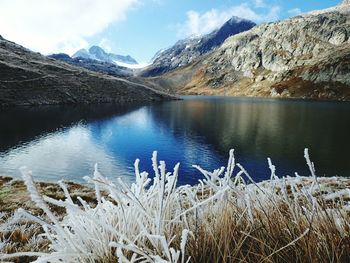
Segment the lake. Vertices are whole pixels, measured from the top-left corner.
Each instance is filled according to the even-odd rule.
[[[129,182],[134,179],[133,164],[136,158],[140,158],[140,169],[152,172],[151,158],[153,150],[157,150],[159,159],[165,161],[170,171],[177,162],[181,162],[179,184],[195,184],[202,176],[192,165],[197,164],[206,169],[212,170],[226,165],[229,149],[235,149],[236,160],[244,166],[257,182],[271,177],[266,160],[269,156],[276,166],[278,175],[294,175],[294,171],[302,175],[309,175],[303,155],[304,148],[309,148],[311,159],[315,163],[316,171],[319,176],[350,176],[350,103],[323,102],[248,98],[213,97],[203,97],[187,96],[183,100],[141,105],[119,105],[61,106],[27,107],[9,109],[0,113],[0,174],[18,177],[20,166],[28,166],[36,180],[55,181],[60,179],[84,182],[83,177],[93,173],[94,164],[98,162],[101,173],[113,180],[118,177],[122,177]]]

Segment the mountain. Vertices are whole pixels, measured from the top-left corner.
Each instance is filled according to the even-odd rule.
[[[106,74],[113,76],[120,77],[132,76],[133,74],[133,70],[129,68],[116,65],[116,64],[110,62],[106,62],[101,60],[92,59],[85,57],[77,56],[79,57],[72,58],[68,55],[63,53],[58,53],[60,54],[54,54],[47,56],[50,58],[63,61],[72,65],[73,65],[85,68],[89,70]]]
[[[193,62],[198,57],[211,51],[222,44],[227,38],[234,35],[248,30],[257,25],[251,21],[235,17],[230,18],[223,26],[209,34],[200,37],[190,38],[178,41],[176,44],[168,49],[160,51],[156,54],[152,64],[141,72],[141,76],[156,76]]]
[[[73,54],[72,58],[78,58],[93,59],[92,55],[85,49],[81,49],[79,50],[74,54]]]
[[[148,101],[169,99],[171,97],[161,92],[156,91],[143,84],[137,84],[127,80],[106,75],[94,72],[46,57],[38,53],[33,52],[17,44],[4,39],[0,35],[0,107],[8,106],[27,105],[62,104],[91,103],[103,103],[108,102],[119,103],[137,101]]]
[[[277,97],[306,98],[337,100],[350,100],[350,6],[349,1],[344,1],[342,5],[324,10],[315,11],[278,22],[259,25],[246,32],[238,34],[227,39],[219,48],[201,57],[196,61],[185,67],[173,71],[156,78],[148,79],[149,83],[182,94],[230,95],[235,96],[254,96]]]
[[[80,50],[75,53],[72,57],[73,58],[82,58],[101,61],[107,62],[126,67],[130,65],[130,67],[132,67],[136,65],[138,65],[138,63],[135,59],[128,55],[126,56],[119,55],[105,52],[101,47],[97,46],[93,46],[88,49],[90,50],[82,49]]]

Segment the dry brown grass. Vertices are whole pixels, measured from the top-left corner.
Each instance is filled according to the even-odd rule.
[[[191,262],[350,262],[350,231],[348,226],[344,233],[338,230],[334,216],[328,213],[326,209],[318,207],[314,215],[310,217],[304,214],[298,214],[297,220],[293,220],[293,216],[284,202],[276,206],[253,209],[253,221],[250,220],[247,211],[243,211],[231,203],[228,203],[220,215],[212,218],[209,225],[205,223],[198,222],[198,228],[194,239],[189,240],[187,252],[191,258]],[[344,222],[350,222],[349,214],[345,215],[338,209],[338,214]],[[302,210],[302,203],[300,203],[300,213]]]
[[[321,262],[350,262],[350,179],[334,178],[310,178],[300,177],[286,179],[276,179],[256,184],[230,184],[229,191],[217,190],[214,184],[210,187],[192,187],[187,189],[198,202],[206,201],[218,191],[222,191],[223,195],[193,209],[182,216],[176,222],[167,224],[168,220],[173,220],[175,215],[171,215],[172,209],[168,210],[170,219],[164,220],[164,235],[166,240],[171,240],[171,247],[177,251],[181,250],[182,232],[185,228],[191,233],[186,241],[185,258],[190,258],[190,262],[282,262]],[[31,222],[16,225],[1,233],[0,240],[5,241],[5,246],[0,247],[0,253],[8,254],[25,251],[34,252],[38,251],[51,253],[49,240],[38,236],[43,230],[38,224]],[[164,259],[165,255],[162,247],[154,246],[147,237],[136,239],[135,243],[131,246],[123,248],[123,255],[130,260],[136,255],[131,248],[138,247],[151,255],[158,255]],[[97,262],[106,263],[118,261],[115,247],[110,245],[103,253],[90,256],[80,262]],[[182,212],[192,207],[183,191],[183,198],[179,196],[168,204],[172,205],[180,199]],[[10,258],[16,262],[29,262],[36,257]],[[109,207],[118,207],[117,203],[112,204],[107,201],[100,204]],[[89,233],[82,232],[77,237],[89,237]],[[107,241],[119,242],[117,236]],[[109,211],[105,210],[102,215],[106,218]],[[73,230],[75,226],[71,221],[70,226]],[[135,235],[139,235],[139,231],[135,231]],[[101,235],[101,243],[105,237]],[[108,239],[111,236],[106,231]],[[140,220],[133,217],[133,221]],[[78,234],[71,230],[73,235]],[[128,203],[125,209],[130,207]],[[136,237],[132,234],[131,239]]]
[[[330,198],[332,194],[349,188],[350,179],[321,178],[315,190],[310,190],[312,180],[308,179],[298,183],[286,184],[284,188],[276,187],[274,193],[259,193],[259,198],[250,201],[250,206],[246,206],[249,201],[241,201],[245,197],[232,195],[226,198],[219,211],[207,211],[205,215],[199,218],[194,213],[193,220],[189,224],[194,235],[187,243],[187,256],[192,258],[190,262],[281,262],[287,263],[296,262],[324,263],[333,262],[350,262],[350,211],[349,206],[350,190],[347,195],[337,194]]]
[[[29,252],[27,251],[36,252],[48,252],[50,242],[46,239],[38,236],[43,233],[42,227],[38,224],[33,222],[27,221],[20,221],[13,225],[11,225],[6,229],[1,229],[0,234],[0,241],[5,241],[4,245],[0,249],[0,253],[7,254],[11,254],[21,252]],[[22,263],[30,262],[34,261],[38,257],[25,256],[21,257],[17,257],[11,258],[11,262]]]

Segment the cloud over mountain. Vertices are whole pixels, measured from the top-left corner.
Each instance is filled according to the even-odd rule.
[[[232,6],[231,8],[224,10],[213,9],[206,12],[202,13],[192,10],[187,12],[187,20],[182,24],[178,25],[178,34],[181,36],[197,36],[205,34],[210,32],[216,29],[233,16],[241,17],[258,23],[263,22],[267,22],[277,20],[279,16],[280,11],[280,7],[276,5],[270,6],[266,5],[263,1],[256,1],[256,6],[261,10],[257,10],[249,5],[244,3],[239,5]]]
[[[33,0],[29,1],[25,0],[2,0],[0,3],[0,31],[3,36],[36,51],[44,53],[60,52],[71,53],[80,48],[88,46],[86,39],[104,30],[112,23],[120,22],[126,19],[126,15],[129,10],[138,4],[139,0],[101,0],[97,1],[93,0],[77,0],[73,1],[67,0]]]

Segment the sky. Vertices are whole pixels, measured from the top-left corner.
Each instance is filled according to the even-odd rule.
[[[0,0],[0,35],[5,38],[45,55],[62,52],[71,55],[81,48],[88,48],[92,45],[99,45],[107,51],[123,55],[130,55],[141,63],[148,63],[157,51],[172,45],[178,40],[191,36],[198,36],[209,32],[219,27],[233,15],[252,20],[259,24],[283,19],[313,10],[331,7],[339,4],[340,0],[239,0],[29,0]]]

